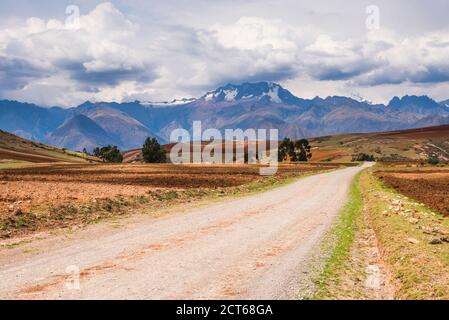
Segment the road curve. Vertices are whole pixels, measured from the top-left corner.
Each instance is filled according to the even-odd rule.
[[[317,245],[331,225],[347,198],[348,188],[353,178],[363,167],[353,167],[307,177],[285,186],[263,193],[220,203],[155,220],[143,217],[140,222],[118,229],[95,226],[58,241],[36,241],[27,247],[27,254],[20,248],[0,251],[0,299],[288,299],[296,297],[299,289],[298,278]]]

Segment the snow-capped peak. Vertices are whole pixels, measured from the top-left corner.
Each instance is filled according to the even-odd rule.
[[[235,101],[235,97],[237,96],[238,92],[237,88],[232,90],[226,90],[224,91],[225,95],[224,99],[227,101]]]
[[[279,96],[279,90],[280,86],[275,84],[274,85],[270,85],[270,89],[266,95],[270,97],[271,101],[277,103],[281,103],[282,101],[282,100]]]
[[[196,99],[194,98],[183,98],[181,99],[175,99],[169,102],[144,102],[140,103],[143,105],[150,106],[161,106],[159,107],[168,106],[174,106],[183,105],[196,101]]]
[[[283,92],[285,96],[291,95],[288,91],[284,89],[279,85],[275,83],[267,82],[261,82],[257,83],[244,83],[240,85],[229,84],[225,86],[219,88],[213,91],[208,92],[201,98],[207,101],[219,102],[221,101],[230,102],[247,99],[257,99],[259,100],[265,97],[269,98],[271,102],[278,103],[282,103],[283,99],[281,98],[280,93]]]

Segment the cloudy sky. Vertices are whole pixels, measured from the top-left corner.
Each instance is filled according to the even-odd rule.
[[[422,0],[345,0],[310,1],[290,0],[178,0],[152,1],[136,0],[98,1],[86,0],[66,2],[59,0],[1,0],[0,5],[0,99],[13,99],[46,105],[73,106],[86,101],[162,101],[185,97],[196,97],[223,84],[250,81],[276,81],[297,95],[306,98],[318,96],[341,95],[359,97],[375,102],[387,102],[393,95],[426,94],[438,100],[449,99],[449,0],[434,0],[430,3]]]

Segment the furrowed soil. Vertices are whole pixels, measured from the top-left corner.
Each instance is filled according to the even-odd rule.
[[[387,171],[379,171],[375,173],[377,177],[384,181],[385,184],[393,188],[403,194],[411,198],[415,199],[429,207],[438,211],[445,216],[449,216],[449,169],[435,168],[422,168],[418,169],[401,170]]]
[[[311,163],[307,164],[280,165],[278,172],[274,177],[263,177],[259,175],[259,165],[223,165],[219,166],[205,165],[143,165],[139,164],[107,165],[77,164],[51,164],[32,167],[0,170],[0,238],[8,238],[33,232],[94,222],[104,217],[132,213],[132,209],[147,209],[156,210],[172,204],[189,202],[211,196],[224,196],[254,191],[260,188],[276,184],[284,180],[311,173],[338,168],[341,164],[329,163]]]

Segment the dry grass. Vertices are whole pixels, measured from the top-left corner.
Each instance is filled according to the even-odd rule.
[[[449,299],[449,236],[449,219],[385,185],[376,175],[385,176],[386,172],[392,174],[400,169],[390,165],[390,168],[380,167],[381,173],[373,174],[378,169],[368,169],[361,173],[358,185],[353,188],[348,205],[343,212],[340,221],[330,235],[331,254],[318,283],[318,289],[314,298],[323,299]],[[371,269],[376,267],[378,284],[370,287]],[[407,184],[415,184],[416,189],[423,188],[416,180],[406,179]],[[419,169],[435,175],[435,169]],[[431,190],[419,189],[424,193],[432,194]],[[397,166],[404,170],[416,170],[403,166]],[[357,200],[363,199],[363,206]]]
[[[361,188],[364,195],[367,211],[378,240],[383,259],[390,269],[393,281],[396,287],[395,294],[395,299],[449,299],[449,243],[431,244],[432,240],[439,239],[449,232],[449,220],[408,198],[387,187],[369,171],[363,174],[361,178]]]
[[[435,127],[380,133],[352,134],[347,134],[315,138],[310,140],[317,158],[325,160],[338,161],[350,161],[352,154],[363,153],[374,155],[377,158],[387,160],[412,160],[416,161],[425,159],[432,155],[438,155],[442,160],[449,159],[449,125]]]
[[[76,162],[80,163],[91,161],[97,161],[97,158],[88,156],[80,152],[62,149],[25,139],[19,137],[4,131],[0,130],[0,160],[17,161],[24,161],[34,163],[63,162]]]

